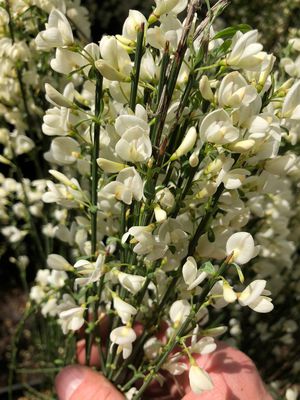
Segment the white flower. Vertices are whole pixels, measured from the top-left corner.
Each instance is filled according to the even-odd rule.
[[[31,151],[35,146],[33,140],[28,137],[24,135],[18,135],[15,139],[14,143],[15,151],[16,155],[19,155],[27,153]]]
[[[190,303],[186,300],[176,300],[172,305],[169,312],[170,318],[174,325],[176,327],[180,326],[186,319],[189,315],[191,308],[191,307]]]
[[[104,36],[100,42],[100,51],[102,59],[97,60],[95,63],[96,67],[105,78],[111,81],[129,81],[132,68],[132,64],[129,56],[122,46],[115,37],[111,36]]]
[[[300,80],[297,80],[294,84],[289,90],[284,100],[282,107],[282,117],[296,120],[300,120]]]
[[[226,252],[227,256],[232,254],[231,262],[234,262],[238,264],[245,264],[247,263],[258,254],[258,249],[259,248],[255,247],[254,241],[250,233],[246,232],[237,232],[230,236],[226,244]]]
[[[63,257],[61,255],[57,254],[49,254],[47,258],[47,263],[48,267],[55,270],[64,271],[68,271],[73,269],[69,262]]]
[[[166,220],[167,219],[167,215],[166,211],[162,209],[159,205],[156,205],[154,208],[154,210],[155,220],[160,223]]]
[[[57,9],[51,11],[48,21],[46,25],[46,29],[38,34],[35,40],[36,45],[38,49],[43,50],[49,50],[54,47],[58,47],[72,45],[74,40],[72,30],[70,25],[67,19],[63,13]]]
[[[239,138],[239,130],[234,127],[229,116],[226,111],[222,109],[218,109],[208,114],[203,120],[200,127],[200,137],[203,142],[209,142],[222,145],[233,142]]]
[[[257,42],[258,36],[257,30],[251,30],[244,34],[239,31],[235,34],[232,40],[232,49],[228,56],[226,61],[228,65],[233,67],[242,68],[246,70],[254,70],[259,67],[262,62],[264,58],[265,53],[261,51],[263,47],[260,43]]]
[[[72,82],[65,86],[65,88],[63,94],[62,94],[49,84],[47,83],[45,84],[46,98],[51,104],[57,107],[64,107],[68,108],[72,107],[72,102],[74,95],[74,86]]]
[[[171,12],[175,14],[179,14],[181,12],[186,8],[188,0],[155,0],[156,6],[156,7],[153,12],[153,15],[158,18],[162,15],[166,14]]]
[[[77,305],[69,294],[64,294],[61,302],[58,308],[59,319],[58,321],[62,328],[63,333],[66,334],[69,330],[76,331],[81,328],[84,323],[83,315],[85,311],[85,308]]]
[[[238,108],[243,105],[243,106],[247,106],[254,101],[259,97],[257,92],[254,86],[248,84],[244,77],[237,71],[233,71],[225,76],[222,81],[218,90],[218,102],[221,107],[225,107]]]
[[[116,131],[121,138],[125,133],[130,132],[134,128],[138,127],[145,134],[149,135],[150,129],[147,119],[147,113],[144,107],[138,104],[135,110],[135,114],[127,114],[121,115],[117,117],[115,123],[115,127]]]
[[[74,139],[70,137],[56,137],[51,143],[50,152],[54,162],[60,165],[68,165],[72,164],[77,161],[79,155],[81,151],[79,143]]]
[[[156,77],[157,73],[157,65],[156,65],[154,57],[148,48],[145,52],[141,62],[140,78],[141,80],[146,82],[150,82]]]
[[[87,260],[81,260],[77,261],[74,265],[74,267],[77,271],[82,277],[80,278],[76,278],[75,281],[75,285],[84,286],[94,282],[98,282],[101,276],[103,275],[104,271],[105,256],[103,254],[99,254],[97,258],[96,262],[91,262]]]
[[[199,83],[199,89],[201,94],[204,99],[209,101],[212,102],[214,101],[214,95],[211,88],[208,77],[206,75],[202,75],[200,80]]]
[[[132,388],[128,391],[125,394],[125,398],[128,400],[132,400],[135,395],[138,391],[138,389],[134,387]]]
[[[97,163],[102,170],[107,173],[114,173],[119,172],[123,169],[129,166],[125,165],[127,164],[123,164],[109,160],[102,158],[98,158],[97,161]]]
[[[271,159],[267,160],[264,166],[264,169],[276,175],[283,176],[284,176],[292,171],[294,166],[295,166],[297,159],[297,158],[296,154],[292,153],[287,153],[287,154],[280,156],[275,157]]]
[[[39,304],[41,303],[46,296],[46,293],[44,288],[38,285],[34,286],[32,286],[30,290],[29,297],[32,300]]]
[[[160,352],[163,344],[155,337],[152,337],[146,341],[143,347],[144,352],[146,357],[150,360],[152,360],[156,358]]]
[[[137,126],[135,126],[125,132],[117,143],[115,149],[118,156],[122,159],[129,162],[135,163],[140,162],[145,163],[151,157],[152,153],[152,146],[150,138],[147,132]]]
[[[121,319],[123,324],[127,324],[131,319],[134,314],[135,316],[137,312],[136,308],[124,301],[118,296],[114,294],[113,295],[113,304],[115,309],[117,313]]]
[[[74,70],[76,70],[82,67],[88,63],[86,59],[79,53],[68,50],[64,48],[56,48],[55,58],[51,60],[50,64],[52,69],[57,72],[66,75],[70,73]]]
[[[187,290],[191,290],[193,289],[201,283],[202,283],[205,278],[208,277],[206,273],[202,271],[198,271],[197,267],[197,263],[193,257],[188,257],[187,260],[183,266],[182,272],[185,283],[188,285]]]
[[[248,170],[240,168],[239,168],[228,171],[225,175],[222,180],[226,189],[231,190],[239,188],[243,183],[246,178],[246,176],[251,175],[251,174]]]
[[[206,371],[199,367],[195,365],[190,366],[189,374],[189,378],[190,386],[193,392],[197,394],[201,394],[204,390],[205,391],[213,389],[213,383],[209,375]]]
[[[104,187],[101,191],[102,195],[105,196],[111,194],[113,194],[117,200],[123,201],[126,204],[131,205],[133,198],[138,201],[140,201],[143,195],[143,182],[139,174],[134,167],[128,167],[120,171],[115,181],[111,182]]]
[[[152,235],[153,225],[143,226],[132,227],[124,234],[122,238],[122,242],[126,242],[127,238],[131,235],[135,237],[133,243],[139,242],[134,246],[133,250],[136,254],[141,255],[146,255],[147,260],[152,261],[162,258],[168,249],[168,245],[161,240],[157,235]]]
[[[180,375],[184,373],[188,368],[186,364],[187,363],[179,362],[176,357],[173,358],[169,358],[168,361],[163,364],[161,368],[168,371],[170,374],[175,375]]]
[[[243,292],[239,293],[238,299],[239,303],[243,306],[248,306],[255,311],[261,313],[267,313],[273,310],[274,307],[272,303],[272,299],[267,296],[271,293],[269,291],[265,290],[266,282],[265,280],[255,280],[246,287]]]
[[[79,189],[75,184],[75,183],[70,180],[67,176],[60,172],[55,170],[49,170],[49,173],[60,182],[65,185],[70,187],[75,190]]]
[[[175,200],[174,196],[171,191],[167,188],[163,188],[165,189],[162,189],[156,193],[156,198],[162,208],[168,211],[172,210],[175,204]]]
[[[8,226],[1,229],[1,233],[5,236],[10,243],[14,243],[18,242],[24,238],[28,233],[28,231],[18,229],[17,227],[13,226]]]
[[[299,51],[300,51],[300,38],[291,38],[293,39],[289,39],[288,44],[291,45],[294,50]]]
[[[123,25],[122,33],[122,37],[127,39],[127,40],[135,42],[137,38],[137,33],[140,29],[142,24],[147,25],[147,23],[146,19],[142,13],[136,10],[129,10],[129,14],[125,21]]]
[[[300,56],[299,56],[294,60],[293,60],[290,58],[282,58],[281,60],[281,64],[283,67],[285,71],[289,76],[297,78],[300,78]]]
[[[170,13],[170,14],[165,15],[160,18],[161,22],[160,26],[156,26],[147,30],[147,42],[153,47],[157,49],[162,51],[165,47],[167,42],[169,43],[169,47],[171,51],[176,49],[180,39],[182,32],[182,23],[178,20],[174,14]]]
[[[65,271],[56,270],[52,270],[51,273],[48,278],[48,283],[54,288],[60,288],[64,286],[65,284],[65,282],[68,278],[68,276]]]
[[[133,275],[129,274],[119,271],[117,274],[118,279],[121,285],[130,292],[135,295],[137,293],[141,290],[146,279],[145,277],[137,275]]]
[[[299,392],[297,387],[291,387],[286,390],[285,396],[286,400],[297,400],[298,398],[298,396]],[[299,44],[299,49],[300,47],[300,42]]]
[[[182,142],[175,152],[174,152],[170,158],[171,161],[174,161],[186,154],[193,148],[196,142],[197,138],[197,132],[195,128],[196,127],[191,127],[186,134],[182,141]]]
[[[209,337],[207,336],[203,337],[197,341],[197,335],[193,335],[192,338],[190,351],[193,353],[202,354],[200,355],[208,354],[212,353],[216,348],[217,346],[213,337]],[[199,326],[197,326],[196,330],[199,330]]]
[[[129,357],[132,351],[132,344],[136,339],[136,334],[133,329],[126,326],[116,328],[110,332],[110,339],[113,344],[118,344],[118,348],[117,353],[123,352],[123,358],[125,359]]]
[[[41,308],[41,312],[44,317],[48,315],[52,316],[52,317],[57,315],[57,299],[52,297],[47,300],[47,301]]]

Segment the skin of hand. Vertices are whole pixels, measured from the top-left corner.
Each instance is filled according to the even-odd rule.
[[[204,368],[209,374],[214,384],[214,388],[201,394],[194,394],[189,387],[188,371],[176,378],[179,384],[184,395],[178,397],[178,395],[167,394],[161,397],[151,396],[146,398],[153,400],[165,399],[176,400],[272,400],[272,398],[267,392],[256,368],[252,360],[243,353],[238,350],[231,347],[222,342],[217,342],[217,349],[213,353],[196,357],[196,360],[199,366]],[[107,380],[100,373],[96,372],[89,368],[81,365],[67,366],[60,372],[56,378],[55,385],[59,400],[124,400],[123,395]],[[78,355],[78,361],[82,362],[82,355],[79,350]]]

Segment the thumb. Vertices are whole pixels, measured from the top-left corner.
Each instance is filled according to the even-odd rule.
[[[87,367],[76,365],[65,367],[60,373],[59,373],[55,380],[55,385],[59,400],[80,400],[84,399],[91,400],[124,400],[123,395],[104,377],[99,373],[94,371]]]

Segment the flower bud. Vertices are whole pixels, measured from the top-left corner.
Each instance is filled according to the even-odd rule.
[[[204,391],[213,389],[213,384],[211,379],[208,373],[204,370],[196,365],[192,365],[190,368],[189,375],[189,380],[192,391],[197,394],[201,394]]]
[[[197,154],[196,153],[192,153],[189,159],[189,163],[192,168],[198,167],[197,166],[199,163],[199,158]]]
[[[73,270],[73,268],[65,258],[57,254],[49,254],[47,258],[47,264],[49,268],[56,270],[64,271],[68,271]]]
[[[247,139],[249,140],[243,140],[229,145],[228,147],[230,151],[238,153],[244,153],[250,150],[255,144],[255,140],[251,139]]]
[[[170,159],[170,161],[174,161],[186,154],[193,148],[196,142],[197,138],[197,132],[195,128],[196,127],[191,127],[188,131],[181,144],[176,151],[172,155]]]
[[[199,87],[202,97],[206,100],[213,102],[214,98],[214,96],[210,86],[209,80],[207,76],[205,75],[203,75],[200,80],[199,85]]]
[[[66,97],[60,93],[53,87],[50,84],[46,83],[45,86],[46,96],[45,96],[48,101],[52,104],[57,107],[64,107],[68,108],[72,107],[72,102]]]
[[[105,172],[108,173],[115,173],[120,172],[120,171],[128,166],[125,164],[118,163],[113,161],[102,158],[98,158],[97,161],[98,166]]]
[[[95,62],[95,66],[99,71],[103,77],[111,81],[116,81],[123,82],[130,81],[130,78],[118,71],[105,61],[101,59]]]
[[[62,173],[58,171],[54,170],[49,170],[49,173],[60,182],[67,186],[68,186],[75,190],[79,190],[78,189],[77,185],[73,184],[75,183],[73,182]]]

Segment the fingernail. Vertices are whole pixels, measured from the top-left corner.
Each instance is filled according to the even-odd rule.
[[[63,369],[57,376],[55,381],[55,385],[59,400],[70,400],[73,394],[83,381],[84,379],[85,371],[84,367],[78,366],[70,366]]]

